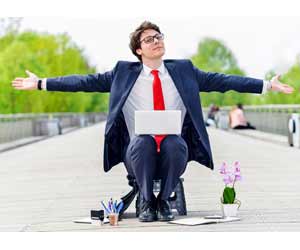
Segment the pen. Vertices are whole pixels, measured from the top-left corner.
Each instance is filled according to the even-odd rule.
[[[117,201],[116,199],[114,205],[115,213],[117,213]]]
[[[110,201],[111,207],[111,211],[114,212],[113,203],[113,199],[111,197]]]
[[[112,205],[110,199],[108,202],[108,207],[110,211],[111,213],[112,211]]]
[[[115,209],[113,201],[111,204],[112,204],[112,213],[115,213]]]
[[[117,213],[119,214],[122,209],[124,205],[123,201],[122,201],[118,204],[117,209]]]
[[[106,206],[105,205],[103,201],[101,201],[101,203],[107,214],[110,214],[110,212]]]

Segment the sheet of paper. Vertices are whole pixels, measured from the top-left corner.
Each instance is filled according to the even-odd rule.
[[[99,225],[100,223],[100,221],[98,220],[93,220],[89,217],[85,217],[87,218],[81,218],[73,220],[74,223],[92,224]],[[108,218],[104,218],[104,224],[107,223],[109,223],[109,219]]]
[[[193,226],[194,225],[212,224],[215,223],[224,223],[226,222],[237,221],[241,219],[237,217],[229,217],[218,219],[207,219],[203,217],[194,217],[192,218],[179,219],[177,220],[171,221],[168,223],[176,224]]]

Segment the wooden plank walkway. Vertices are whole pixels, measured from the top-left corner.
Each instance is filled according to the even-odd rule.
[[[72,223],[73,219],[89,216],[90,209],[99,209],[99,200],[106,200],[110,197],[118,198],[130,190],[125,177],[126,173],[123,164],[115,167],[108,173],[104,173],[102,169],[102,159],[104,122],[96,125],[5,152],[0,154],[0,231],[300,231],[300,199],[299,195],[300,185],[299,179],[300,173],[300,149],[291,148],[287,146],[215,129],[209,129],[216,167],[216,171],[212,171],[194,162],[190,162],[184,177],[184,181],[188,211],[188,216],[200,216],[220,213],[219,199],[224,185],[217,170],[222,161],[232,162],[238,159],[241,163],[241,168],[244,180],[237,184],[237,196],[243,202],[239,215],[243,220],[236,222],[188,227],[159,222],[149,223],[140,223],[135,217],[133,204],[129,209],[128,218],[122,220],[118,227],[78,224]]]

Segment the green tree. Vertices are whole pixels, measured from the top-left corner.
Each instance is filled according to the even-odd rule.
[[[0,38],[0,113],[59,112],[107,111],[107,103],[108,95],[99,93],[70,93],[39,91],[20,91],[16,90],[11,87],[11,81],[17,76],[26,77],[25,70],[27,69],[35,73],[40,77],[52,77],[73,74],[84,74],[95,73],[96,69],[88,63],[87,59],[83,56],[83,50],[76,45],[67,34],[54,35],[46,33],[39,33],[32,31],[28,31],[20,33],[14,31],[10,31]]]
[[[199,43],[197,53],[191,57],[193,64],[200,69],[204,71],[215,72],[229,74],[239,75],[244,76],[245,74],[243,70],[239,67],[236,59],[232,51],[228,48],[220,41],[216,39],[210,38],[206,38]],[[234,91],[228,91],[230,92],[222,93],[213,92],[207,93],[200,93],[201,99],[203,106],[208,106],[212,103],[222,106],[232,105],[240,102],[245,104],[249,103],[249,94],[241,94]]]

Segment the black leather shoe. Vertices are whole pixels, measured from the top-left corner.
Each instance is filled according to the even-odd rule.
[[[157,220],[156,208],[156,204],[155,200],[152,200],[148,201],[142,201],[141,204],[139,217],[139,221],[142,222],[152,222],[156,220]]]
[[[168,201],[167,200],[163,200],[159,199],[157,201],[157,216],[159,221],[170,221],[174,220],[175,217],[174,216],[172,213],[170,205]]]

